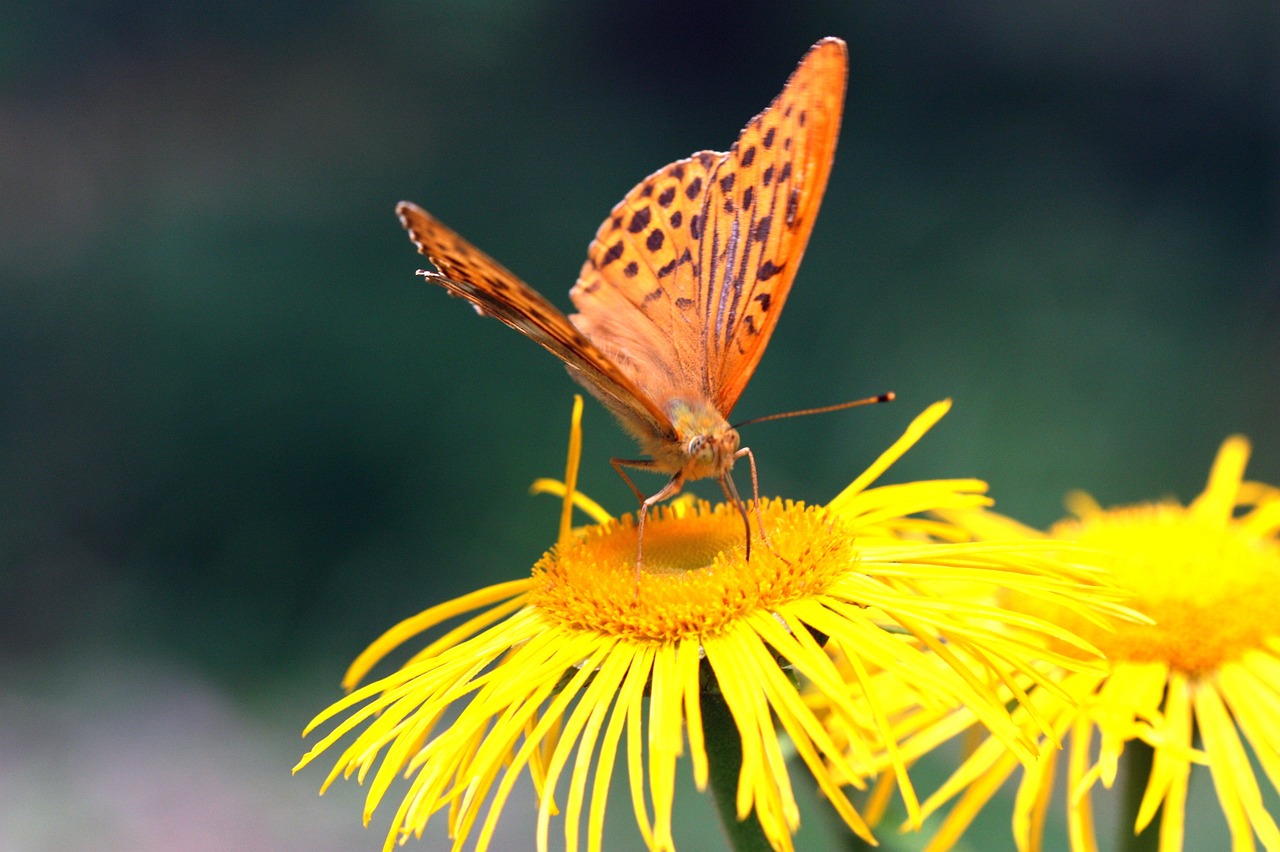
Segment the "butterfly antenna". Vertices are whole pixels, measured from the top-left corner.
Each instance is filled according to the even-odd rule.
[[[742,421],[732,426],[735,430],[748,425],[787,418],[819,414],[833,412],[864,405],[891,402],[896,398],[896,394],[891,391],[879,395],[862,399],[826,406],[767,415]]]

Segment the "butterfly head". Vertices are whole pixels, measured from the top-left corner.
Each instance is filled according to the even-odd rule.
[[[687,481],[710,477],[721,477],[732,469],[740,444],[739,435],[712,405],[704,403],[692,403],[677,401],[670,406],[672,422],[677,434],[681,457],[677,466]]]

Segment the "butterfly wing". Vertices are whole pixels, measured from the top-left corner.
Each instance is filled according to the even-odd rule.
[[[491,315],[546,348],[565,363],[571,375],[606,405],[637,437],[664,438],[674,434],[667,415],[625,374],[595,346],[547,299],[433,216],[410,202],[399,202],[396,212],[414,244],[437,268],[439,272],[420,272],[426,279],[471,302],[480,313]]]
[[[680,397],[711,399],[702,377],[705,355],[699,348],[699,312],[695,310],[698,284],[695,272],[698,244],[690,226],[701,210],[710,176],[723,154],[707,151],[668,165],[640,182],[611,212],[589,247],[587,259],[569,295],[579,312],[571,316],[572,322],[660,402]]]
[[[712,176],[704,210],[698,260],[708,377],[716,406],[726,417],[737,401],[762,356],[792,284],[825,192],[840,126],[847,72],[847,56],[844,41],[826,38],[808,52],[779,95],[766,110],[751,120]]]
[[[829,37],[810,49],[777,98],[748,124],[728,153],[703,152],[659,170],[634,188],[600,227],[571,297],[578,310],[572,322],[660,402],[691,396],[712,403],[722,415],[729,415],[761,357],[793,281],[827,183],[840,123],[847,72],[847,52],[843,41]]]

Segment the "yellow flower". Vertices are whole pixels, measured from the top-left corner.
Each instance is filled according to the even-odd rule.
[[[1125,751],[1135,750],[1151,763],[1132,822],[1120,828],[1131,835],[1145,831],[1158,814],[1159,850],[1181,850],[1187,825],[1187,792],[1193,764],[1207,766],[1236,851],[1254,849],[1255,835],[1267,850],[1280,850],[1280,831],[1266,807],[1249,755],[1250,750],[1276,788],[1280,779],[1280,489],[1241,480],[1250,450],[1245,438],[1236,436],[1222,444],[1204,492],[1186,507],[1167,501],[1103,510],[1086,495],[1076,494],[1068,502],[1076,517],[1054,525],[1048,536],[1096,551],[1117,582],[1135,595],[1127,603],[1153,620],[1102,632],[1074,617],[1009,597],[1009,603],[1022,611],[1052,619],[1089,640],[1108,656],[1105,674],[1064,673],[1059,684],[1071,701],[1035,688],[1028,703],[1067,743],[1067,817],[1071,848],[1077,852],[1097,849],[1090,792],[1098,782],[1111,789]],[[927,802],[924,809],[930,813],[959,796],[928,849],[948,849],[1016,767],[1016,761],[1000,743],[988,738]],[[1050,751],[1021,778],[1015,803],[1014,832],[1019,850],[1039,849],[1054,781],[1056,754]],[[981,538],[1045,537],[1008,519],[986,512],[959,520]],[[916,742],[904,747],[912,759],[963,728],[963,714],[915,725]],[[1024,723],[1031,718],[1023,708],[1014,714]]]
[[[836,781],[863,785],[872,751],[893,753],[890,723],[870,693],[857,705],[828,651],[837,650],[861,673],[885,670],[948,701],[963,702],[1010,747],[1032,759],[1032,737],[1013,724],[997,686],[1005,670],[1021,671],[1046,653],[1064,667],[1087,670],[1088,645],[1049,623],[983,605],[958,603],[929,589],[950,581],[1020,588],[1035,599],[1096,619],[1112,599],[1035,543],[1014,547],[936,540],[949,526],[911,513],[984,506],[983,484],[971,479],[866,487],[947,411],[942,402],[918,417],[904,436],[826,509],[770,499],[761,508],[770,543],[745,560],[742,521],[734,506],[679,501],[654,513],[645,529],[645,570],[636,584],[636,534],[631,517],[615,520],[573,490],[581,435],[576,407],[567,486],[542,484],[566,497],[560,542],[535,565],[532,577],[486,588],[408,619],[377,640],[350,668],[343,684],[353,688],[385,654],[408,639],[464,613],[476,613],[422,649],[397,671],[359,689],[322,712],[307,729],[347,714],[299,763],[298,769],[357,729],[325,783],[352,772],[369,785],[365,823],[398,775],[409,778],[386,845],[421,833],[430,818],[445,809],[453,844],[487,848],[514,782],[527,766],[539,793],[537,847],[547,849],[551,818],[563,810],[566,849],[580,847],[599,850],[610,778],[624,748],[635,819],[646,846],[671,850],[675,763],[686,750],[700,790],[730,754],[728,793],[716,797],[729,827],[749,825],[775,849],[789,850],[800,818],[791,785],[783,733],[849,828],[870,841],[869,829]],[[846,734],[834,742],[799,692],[797,675],[826,695]],[[589,511],[598,523],[573,533],[567,522],[571,502]],[[905,772],[898,777],[908,800],[914,801]],[[1050,642],[1072,650],[1069,654],[1046,650]]]

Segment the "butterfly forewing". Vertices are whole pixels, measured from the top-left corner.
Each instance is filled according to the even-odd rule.
[[[422,272],[426,279],[471,302],[476,308],[525,334],[564,361],[572,376],[591,391],[633,431],[648,436],[665,436],[671,433],[668,417],[618,366],[600,352],[550,301],[434,217],[410,202],[401,202],[397,207],[398,216],[420,252],[431,260],[440,273]]]
[[[727,416],[754,371],[785,301],[826,185],[842,110],[847,62],[843,41],[828,38],[810,50],[773,104],[749,123],[729,153],[702,152],[657,171],[632,189],[600,227],[571,296],[578,311],[571,321],[661,405],[678,398],[708,403]]]
[[[831,168],[841,118],[847,69],[845,43],[828,38],[810,50],[775,101],[748,124],[731,150],[719,162],[709,182],[702,215],[697,266],[702,293],[700,325],[712,399],[721,414],[729,415],[763,354],[790,289],[814,223]]]

